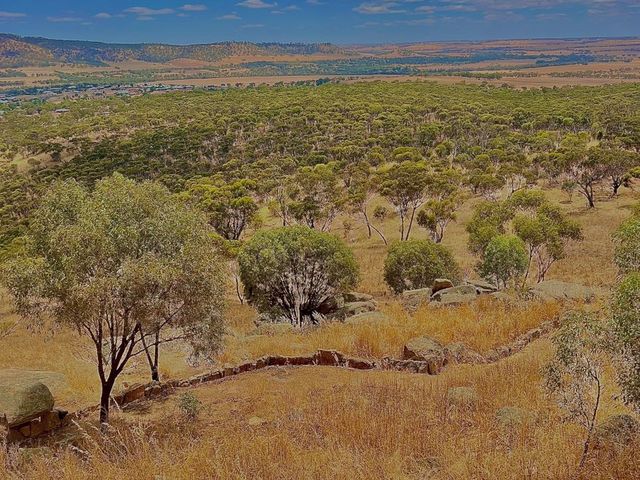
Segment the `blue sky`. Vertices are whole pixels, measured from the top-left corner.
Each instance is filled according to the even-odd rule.
[[[191,3],[167,0],[0,0],[0,32],[68,39],[81,39],[112,42],[133,42],[202,43],[230,40],[328,42],[344,44],[511,38],[605,36],[640,36],[640,0],[195,0]]]

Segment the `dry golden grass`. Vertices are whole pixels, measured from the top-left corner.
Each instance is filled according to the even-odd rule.
[[[436,377],[377,371],[361,372],[323,367],[273,368],[190,389],[203,405],[199,418],[192,426],[181,420],[176,395],[164,401],[141,406],[138,411],[116,415],[114,432],[106,439],[79,442],[89,453],[86,462],[63,448],[56,459],[41,455],[18,463],[19,471],[29,473],[23,478],[44,479],[119,479],[133,475],[140,479],[326,479],[331,478],[374,479],[512,479],[535,478],[558,479],[635,478],[640,464],[634,445],[615,451],[594,452],[581,475],[575,475],[583,434],[579,427],[561,422],[559,413],[541,392],[539,371],[551,352],[548,341],[539,341],[518,355],[494,365],[453,367]],[[471,386],[477,390],[480,400],[475,408],[449,408],[446,403],[447,389],[458,386]],[[532,418],[521,426],[503,427],[495,419],[495,410],[504,406],[518,406],[532,413]],[[607,390],[601,417],[622,411],[612,398],[616,390]],[[84,426],[92,438],[96,436],[91,427]]]
[[[12,469],[0,473],[0,477],[73,479],[80,478],[113,479],[134,476],[141,479],[219,478],[224,479],[503,479],[638,478],[640,463],[636,445],[619,451],[599,451],[591,457],[584,472],[576,474],[582,432],[577,426],[561,423],[559,413],[540,389],[540,369],[552,353],[548,340],[540,340],[512,358],[487,366],[453,366],[437,377],[378,371],[362,372],[320,367],[262,370],[191,390],[204,404],[200,420],[193,426],[180,420],[176,396],[115,417],[115,432],[100,440],[90,424],[83,426],[94,440],[79,441],[90,454],[87,461],[62,446],[52,455],[30,455],[30,461],[11,453],[5,459]],[[229,330],[218,363],[234,363],[268,354],[299,354],[330,347],[357,357],[400,356],[403,344],[412,337],[426,335],[445,343],[460,341],[483,353],[560,314],[563,307],[557,304],[522,303],[511,306],[487,300],[459,308],[424,307],[412,315],[406,313],[381,280],[386,249],[377,237],[369,239],[360,225],[347,238],[361,265],[362,281],[359,290],[373,294],[389,319],[357,323],[331,323],[299,332],[257,329],[253,308],[231,301],[227,317]],[[98,387],[86,340],[67,328],[31,330],[21,327],[0,341],[0,368],[21,368],[58,371],[66,375],[68,386],[55,392],[58,404],[71,410],[97,403]],[[552,268],[549,277],[607,287],[615,281],[610,234],[628,214],[627,207],[637,200],[637,195],[626,191],[619,199],[600,201],[596,209],[587,211],[578,195],[562,207],[584,226],[585,242],[571,246],[565,259]],[[461,209],[458,222],[450,226],[445,240],[469,277],[476,260],[467,253],[464,226],[472,211],[472,201]],[[177,345],[164,351],[161,365],[163,378],[187,377],[198,371],[185,363],[185,350]],[[475,386],[480,399],[477,409],[450,410],[445,403],[447,388],[454,386]],[[534,420],[508,432],[494,420],[496,408],[511,404],[533,412]],[[600,418],[623,411],[611,375]],[[147,366],[141,357],[127,371],[121,381],[147,380]],[[18,320],[0,291],[0,323]],[[390,219],[381,226],[390,239],[398,237],[396,219]],[[556,202],[567,199],[560,192],[549,192]],[[425,231],[414,230],[416,238],[425,237]],[[333,233],[345,236],[339,227]],[[263,421],[247,421],[258,416]]]
[[[487,299],[457,308],[441,308],[425,306],[413,315],[407,314],[397,302],[388,302],[380,307],[388,318],[352,323],[331,323],[301,332],[294,330],[272,334],[266,328],[256,329],[252,321],[254,315],[246,308],[244,316],[236,315],[224,350],[219,357],[221,363],[234,363],[270,354],[294,355],[311,353],[321,348],[335,349],[354,356],[378,358],[385,356],[401,358],[403,346],[412,338],[420,336],[429,336],[443,343],[462,342],[481,353],[509,342],[519,335],[539,325],[544,321],[554,319],[561,311],[560,305],[553,303],[525,303],[513,306]]]

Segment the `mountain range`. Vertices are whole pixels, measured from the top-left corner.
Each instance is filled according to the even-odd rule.
[[[326,43],[268,43],[226,42],[192,45],[146,44],[115,44],[86,41],[58,40],[36,37],[23,37],[7,34],[0,34],[0,68],[14,67],[45,66],[64,63],[101,66],[116,62],[137,61],[164,63],[179,59],[186,59],[205,62],[218,62],[230,57],[300,56],[339,55],[344,53],[342,49],[334,45]]]

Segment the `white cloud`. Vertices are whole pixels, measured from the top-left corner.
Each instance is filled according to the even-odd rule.
[[[241,20],[241,17],[234,13],[230,13],[232,14],[228,14],[217,17],[217,19],[222,20]]]
[[[405,13],[407,11],[398,7],[401,5],[397,2],[381,1],[383,2],[365,2],[354,8],[354,12],[355,11],[359,13],[368,15],[387,14]]]
[[[27,16],[25,13],[15,12],[0,11],[0,19],[11,19],[22,18]]]
[[[200,12],[205,11],[207,10],[207,6],[203,4],[186,4],[181,7],[178,9],[188,12]]]
[[[64,16],[50,16],[46,18],[48,22],[57,23],[69,23],[82,22],[83,20],[84,19],[78,17]]]
[[[247,8],[256,9],[260,9],[273,8],[277,6],[275,2],[271,4],[266,2],[263,0],[244,0],[236,5]]]
[[[149,17],[159,15],[166,15],[175,13],[175,10],[169,8],[153,9],[151,8],[137,6],[128,8],[123,12],[137,15],[143,17]]]

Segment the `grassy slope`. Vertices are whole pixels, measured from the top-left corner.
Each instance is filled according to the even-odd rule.
[[[362,373],[328,369],[275,370],[246,375],[193,391],[205,404],[198,426],[186,426],[178,421],[174,397],[137,414],[115,415],[123,436],[111,446],[102,444],[87,466],[66,453],[57,461],[28,467],[34,478],[45,478],[55,468],[57,478],[81,478],[86,471],[95,478],[115,478],[145,468],[144,479],[163,473],[168,478],[558,478],[570,478],[579,449],[580,433],[575,427],[560,424],[557,412],[543,396],[540,386],[539,368],[551,352],[547,341],[540,341],[512,359],[492,366],[456,367],[435,378],[380,372]],[[218,362],[235,362],[269,353],[293,354],[334,347],[351,354],[371,357],[398,356],[405,341],[417,335],[430,335],[444,342],[463,341],[482,352],[501,344],[559,313],[558,305],[524,305],[511,310],[485,301],[476,306],[441,310],[425,307],[410,317],[390,295],[380,280],[385,248],[377,238],[368,239],[360,226],[348,236],[362,267],[363,278],[360,290],[374,294],[393,321],[376,325],[333,324],[304,333],[256,334],[253,309],[231,302],[229,309],[230,334]],[[22,329],[0,341],[0,367],[56,370],[66,374],[70,387],[56,393],[59,403],[71,409],[96,403],[97,384],[88,346],[69,330],[29,332]],[[620,198],[600,202],[595,210],[585,211],[581,197],[562,206],[584,226],[586,241],[571,247],[567,258],[553,269],[549,276],[599,286],[610,286],[616,278],[611,261],[611,233],[628,214],[627,207],[638,199],[636,193],[625,190]],[[625,450],[615,457],[593,462],[588,478],[621,478],[638,467],[638,457]],[[443,400],[448,386],[475,385],[482,399],[478,411],[447,413]],[[516,432],[506,433],[498,429],[493,418],[496,407],[518,405],[536,413],[537,420]],[[474,262],[467,252],[464,225],[472,206],[464,206],[458,222],[450,227],[446,241],[468,273]],[[166,351],[162,363],[163,377],[184,377],[198,371],[184,363],[184,351],[176,347]],[[147,368],[141,357],[122,381],[146,380]],[[601,416],[622,409],[609,392]],[[6,297],[0,306],[0,321],[13,319]],[[396,221],[388,220],[383,227],[390,238],[395,237]],[[263,426],[249,426],[246,421],[255,415],[268,421]],[[124,426],[141,422],[145,429],[132,431]],[[338,220],[334,233],[343,236],[342,220]],[[554,200],[565,201],[561,193],[551,191]],[[147,428],[158,432],[151,442]]]

